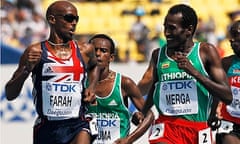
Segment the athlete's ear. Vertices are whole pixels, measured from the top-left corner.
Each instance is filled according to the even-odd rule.
[[[193,25],[190,25],[189,27],[188,25],[187,32],[188,37],[189,35],[193,35]]]
[[[47,20],[49,23],[50,24],[54,24],[55,22],[55,17],[53,15],[49,15],[47,18]]]
[[[115,57],[114,54],[111,54],[110,57],[110,62],[113,62]]]

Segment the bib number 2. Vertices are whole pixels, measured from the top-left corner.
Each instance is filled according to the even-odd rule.
[[[164,124],[162,123],[158,123],[160,124],[154,124],[151,129],[151,134],[150,132],[149,140],[154,140],[159,138],[163,136],[164,132]]]
[[[202,144],[211,144],[211,132],[210,128],[205,129],[201,130],[200,130],[198,135],[199,139],[199,142],[197,143]]]

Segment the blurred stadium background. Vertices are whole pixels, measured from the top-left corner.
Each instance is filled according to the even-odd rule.
[[[221,41],[225,39],[227,31],[227,27],[231,22],[230,14],[236,11],[240,11],[240,0],[151,0],[105,0],[105,2],[101,2],[101,0],[93,0],[89,2],[79,0],[72,0],[76,5],[79,11],[80,20],[77,27],[77,35],[81,35],[80,36],[98,33],[106,33],[110,35],[115,39],[117,43],[120,61],[124,61],[126,58],[126,53],[128,46],[128,33],[130,30],[132,25],[136,20],[136,16],[134,15],[134,11],[139,8],[142,8],[143,12],[142,21],[149,27],[150,31],[149,36],[148,34],[149,39],[155,36],[158,31],[160,25],[160,31],[163,29],[162,26],[164,19],[168,9],[173,5],[179,3],[183,3],[191,5],[196,11],[199,17],[203,23],[208,23],[212,18],[215,24],[214,33],[217,39]],[[48,6],[53,0],[44,0],[42,4],[43,5],[44,12]],[[137,53],[137,51],[133,49],[132,53]],[[232,52],[226,52],[225,55],[230,55],[228,54]]]
[[[99,33],[105,33],[111,36],[115,41],[117,45],[117,57],[115,61],[112,65],[112,68],[129,76],[137,83],[146,69],[148,59],[143,60],[143,56],[138,52],[137,48],[130,43],[129,34],[131,27],[136,20],[136,11],[140,10],[142,20],[149,29],[148,38],[151,42],[156,37],[160,37],[164,39],[163,34],[163,29],[162,25],[168,9],[173,5],[179,3],[183,3],[191,5],[196,11],[199,17],[198,34],[197,40],[212,42],[206,35],[210,34],[215,39],[214,44],[219,50],[219,54],[223,57],[232,53],[227,37],[227,30],[228,26],[233,20],[240,19],[240,0],[70,0],[75,4],[78,9],[80,19],[78,23],[75,38],[79,40],[86,41],[94,34]],[[5,98],[4,86],[16,68],[20,55],[26,47],[26,45],[45,39],[48,35],[48,27],[44,21],[46,8],[55,0],[1,0],[1,63],[0,71],[1,77],[0,91],[1,89],[0,102],[0,144],[16,144],[14,143],[28,144],[32,143],[32,127],[36,114],[32,104],[31,89],[31,80],[28,79],[19,98],[9,103]],[[136,142],[138,144],[147,144],[146,133],[141,139]],[[152,45],[151,49],[159,47],[159,45]],[[134,111],[134,107],[130,106],[129,110]]]

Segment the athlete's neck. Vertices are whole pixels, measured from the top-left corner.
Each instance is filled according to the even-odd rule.
[[[104,73],[101,73],[100,80],[99,79],[98,83],[101,83],[111,79],[113,79],[114,75],[114,72],[110,70],[108,70],[108,71],[103,74]]]
[[[55,43],[49,40],[48,39],[48,43],[53,46],[69,46],[69,41],[65,43]]]

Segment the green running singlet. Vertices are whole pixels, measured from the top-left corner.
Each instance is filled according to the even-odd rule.
[[[121,90],[121,75],[120,73],[116,73],[115,81],[111,92],[108,96],[104,97],[101,97],[97,96],[97,106],[89,106],[88,111],[88,113],[90,113],[96,116],[97,118],[98,132],[98,136],[94,142],[94,144],[112,144],[116,139],[125,137],[129,134],[130,128],[130,114],[127,107],[125,106],[122,95]]]
[[[163,115],[169,116],[173,116],[181,118],[192,121],[197,121],[202,122],[207,121],[211,109],[212,97],[204,86],[193,77],[189,74],[183,70],[179,69],[176,62],[171,58],[167,56],[167,48],[166,46],[160,49],[158,58],[157,67],[158,82],[155,85],[155,89],[153,99],[154,99],[154,103],[157,108],[158,112]],[[193,67],[199,71],[204,76],[209,77],[202,63],[200,56],[200,43],[195,42],[193,47],[191,51],[187,55],[187,57],[193,65]]]

